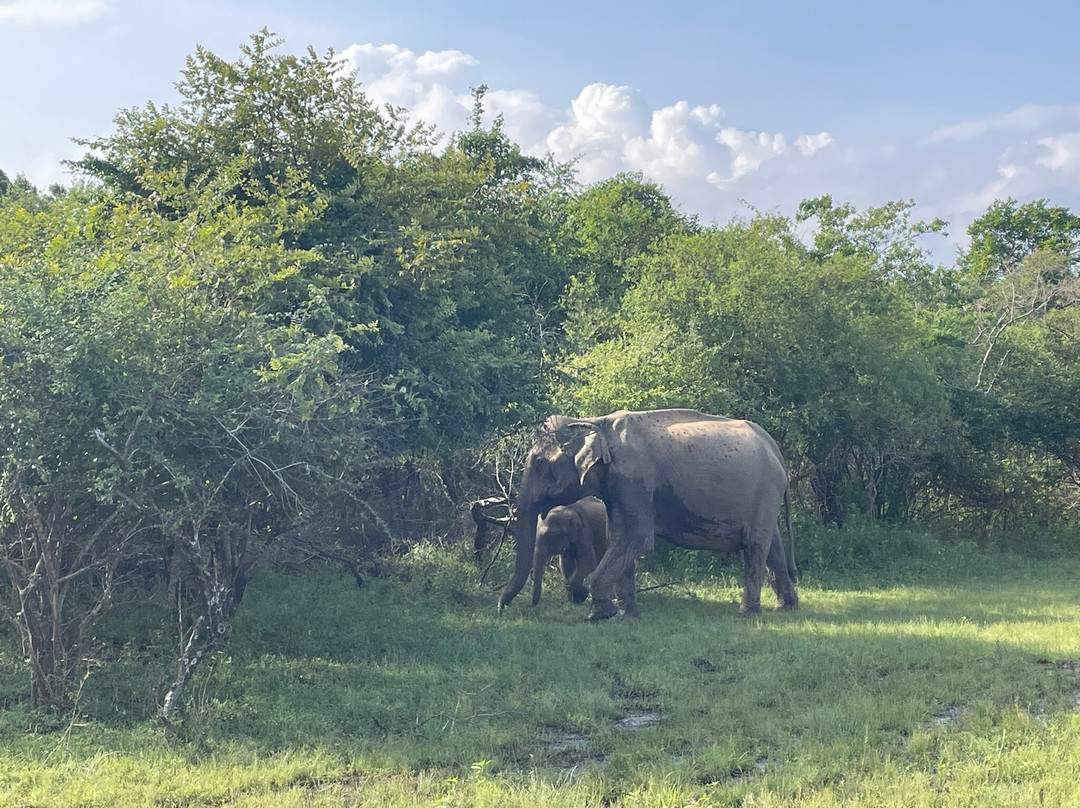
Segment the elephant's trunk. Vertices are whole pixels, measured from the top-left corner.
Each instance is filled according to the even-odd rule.
[[[543,578],[547,567],[548,561],[550,557],[544,549],[543,542],[537,542],[535,552],[532,571],[533,579],[533,583],[532,606],[538,605],[541,595]]]
[[[536,540],[536,526],[538,513],[535,508],[520,508],[511,521],[510,528],[515,538],[516,548],[515,568],[511,579],[506,585],[500,595],[498,604],[499,612],[514,599],[524,586],[531,570]]]

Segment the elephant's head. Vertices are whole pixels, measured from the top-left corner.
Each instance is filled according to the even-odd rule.
[[[516,553],[514,573],[499,597],[500,612],[522,589],[536,561],[536,531],[538,516],[555,506],[572,503],[586,496],[601,494],[610,457],[607,442],[596,425],[589,421],[553,416],[544,423],[526,459],[521,485],[510,527],[515,539]],[[538,578],[543,572],[542,568],[533,572]]]
[[[576,517],[572,513],[567,518],[560,509],[556,509],[540,514],[535,535],[535,546],[532,564],[533,588],[532,605],[537,605],[540,599],[543,579],[548,563],[553,556],[560,555],[570,550],[569,535],[568,530],[574,529],[565,523]]]

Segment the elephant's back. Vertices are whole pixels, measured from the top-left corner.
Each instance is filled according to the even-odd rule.
[[[583,517],[588,521],[606,524],[607,516],[606,506],[603,501],[595,497],[585,497],[577,503],[581,509]]]
[[[787,475],[782,458],[771,436],[755,422],[737,419],[706,417],[702,418],[678,418],[657,424],[655,428],[642,430],[637,454],[651,465],[655,464],[661,477],[674,475],[699,480],[702,484],[734,493],[752,479],[754,487],[766,484],[782,493],[787,484]]]

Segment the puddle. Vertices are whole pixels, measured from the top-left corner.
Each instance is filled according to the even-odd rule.
[[[956,722],[960,717],[962,713],[962,708],[958,706],[953,705],[940,712],[936,713],[933,717],[934,723],[938,725],[950,725]]]
[[[553,763],[565,777],[573,777],[592,766],[603,767],[606,762],[603,755],[593,750],[591,742],[586,734],[570,731],[559,731],[550,735],[544,743],[544,751],[553,758]]]
[[[626,715],[615,723],[615,729],[618,731],[639,731],[659,724],[661,720],[661,716],[658,712],[646,710],[629,710]]]
[[[1070,693],[1070,700],[1074,710],[1080,710],[1080,661],[1072,660],[1057,661],[1057,662],[1047,659],[1037,659],[1036,663],[1040,665],[1049,666],[1055,666],[1062,670],[1069,671],[1072,675],[1074,686]]]
[[[1072,661],[1059,662],[1059,667],[1065,670],[1069,670],[1072,674],[1076,685],[1071,692],[1071,698],[1074,709],[1080,708],[1080,662]]]
[[[771,771],[775,771],[783,768],[783,763],[779,761],[773,760],[766,758],[759,758],[754,765],[755,770],[759,775],[763,775]]]
[[[591,766],[603,767],[606,762],[604,756],[593,747],[591,740],[587,734],[574,731],[556,731],[549,734],[543,741],[543,752],[565,776],[574,776]],[[628,711],[614,723],[613,727],[616,731],[625,732],[639,731],[659,724],[663,718],[659,712],[648,710],[633,709]]]
[[[546,749],[555,754],[583,754],[590,751],[591,745],[588,737],[584,734],[573,732],[558,732],[549,739],[545,745]]]

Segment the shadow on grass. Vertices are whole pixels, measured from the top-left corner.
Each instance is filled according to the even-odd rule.
[[[695,582],[641,594],[641,619],[588,625],[585,606],[570,606],[552,593],[535,608],[517,600],[501,619],[495,616],[494,595],[442,576],[370,581],[361,589],[338,575],[259,575],[250,583],[229,648],[201,669],[189,688],[183,721],[170,737],[197,758],[242,748],[259,755],[309,748],[391,770],[467,772],[479,761],[493,762],[485,771],[540,771],[551,780],[603,764],[603,777],[630,783],[648,773],[704,783],[770,775],[798,763],[840,771],[873,749],[923,767],[944,737],[958,732],[993,738],[1009,721],[1031,727],[1075,712],[1080,633],[1075,564],[1009,571],[996,581],[964,578],[942,586],[886,586],[868,591],[802,587],[803,609],[748,619],[737,617],[738,585]],[[112,728],[131,725],[116,707],[169,669],[149,663],[134,637],[128,668],[100,671],[88,683],[84,706],[91,720]],[[661,716],[640,732],[618,731],[619,722],[637,713]],[[587,738],[582,758],[545,738]]]
[[[394,768],[444,767],[465,771],[479,759],[522,770],[574,767],[565,750],[546,748],[542,739],[566,732],[588,738],[590,759],[603,760],[606,776],[675,769],[703,782],[770,770],[797,759],[825,754],[853,760],[869,745],[904,756],[914,736],[996,726],[1010,710],[1051,717],[1075,710],[1075,675],[1048,660],[1080,656],[1080,649],[1060,641],[1060,628],[1080,623],[1071,589],[1062,580],[1031,598],[1026,580],[996,586],[903,587],[864,593],[803,589],[804,609],[744,620],[725,591],[712,600],[664,591],[641,595],[642,618],[587,625],[584,608],[546,599],[536,608],[516,604],[499,620],[486,594],[457,595],[452,607],[435,591],[383,581],[359,591],[347,581],[270,578],[254,581],[227,658],[219,658],[192,692],[183,736],[211,750],[239,742],[264,752],[307,747],[339,749]],[[653,711],[664,719],[642,733],[617,733],[616,723],[634,709]]]

